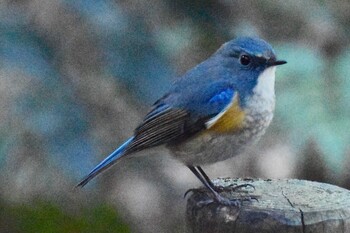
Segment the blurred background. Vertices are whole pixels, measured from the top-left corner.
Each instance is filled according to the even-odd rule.
[[[272,44],[279,58],[287,60],[288,64],[277,69],[276,90],[277,105],[273,123],[260,143],[240,157],[205,167],[209,177],[241,177],[296,178],[320,181],[350,188],[350,42],[350,2],[346,0],[320,0],[298,1],[292,0],[246,1],[212,0],[201,1],[143,0],[116,1],[110,0],[54,0],[50,1],[28,0],[0,0],[0,232],[184,232],[186,199],[182,198],[186,190],[201,185],[187,168],[171,158],[166,150],[144,152],[142,157],[123,161],[79,191],[73,186],[100,161],[131,135],[150,105],[158,98],[177,77],[212,54],[222,43],[238,36],[248,35],[262,37]]]

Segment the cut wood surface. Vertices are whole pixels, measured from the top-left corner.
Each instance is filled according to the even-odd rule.
[[[254,186],[255,190],[251,187],[246,187],[233,191],[224,191],[220,194],[231,199],[246,199],[251,196],[252,201],[242,201],[241,207],[231,206],[226,206],[215,203],[203,204],[211,199],[210,193],[203,188],[193,190],[191,193],[187,203],[187,228],[188,232],[215,233],[226,233],[230,232],[249,233],[257,232],[266,233],[274,232],[285,233],[303,233],[307,232],[324,233],[350,233],[350,191],[333,185],[322,183],[303,180],[291,179],[287,180],[253,179],[218,179],[213,181],[216,186],[221,186],[226,187],[244,184],[249,184]]]

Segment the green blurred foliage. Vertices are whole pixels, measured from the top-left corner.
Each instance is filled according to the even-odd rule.
[[[117,214],[116,210],[110,206],[104,204],[90,208],[84,207],[78,211],[80,213],[69,213],[63,210],[56,204],[51,202],[37,201],[37,202],[26,204],[0,204],[0,209],[4,214],[0,215],[0,232],[23,233],[90,233],[126,233],[130,232],[129,227],[120,218]]]

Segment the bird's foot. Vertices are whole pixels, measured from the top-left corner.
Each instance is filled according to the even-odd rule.
[[[231,206],[235,207],[240,208],[244,202],[249,202],[249,203],[253,200],[259,201],[258,200],[258,199],[254,197],[250,197],[250,196],[242,198],[237,198],[231,199],[218,195],[219,196],[215,196],[215,198],[208,198],[208,199],[197,202],[197,206],[199,207],[203,207],[207,205],[213,204],[217,204],[227,206]]]
[[[205,188],[201,188],[195,189],[197,188],[193,188],[189,189],[185,192],[184,197],[185,199],[186,197],[190,192],[195,192],[193,191],[204,193],[206,192],[206,189]]]

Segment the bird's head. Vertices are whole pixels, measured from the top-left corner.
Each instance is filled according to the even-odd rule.
[[[233,79],[237,89],[242,94],[247,96],[254,93],[263,94],[269,94],[274,95],[275,69],[276,66],[285,64],[287,62],[283,60],[277,60],[275,53],[270,44],[259,38],[241,37],[223,44],[219,50],[215,54],[216,59],[220,60],[230,77],[226,77]]]

